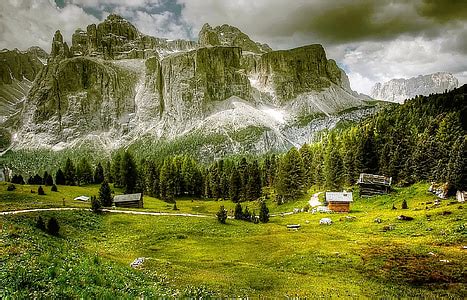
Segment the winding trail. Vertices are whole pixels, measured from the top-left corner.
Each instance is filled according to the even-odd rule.
[[[153,212],[134,211],[126,210],[122,210],[102,209],[101,212],[116,213],[128,214],[139,215],[164,216],[182,216],[187,217],[210,218],[214,218],[214,216],[197,214],[181,213],[175,213]],[[48,208],[28,209],[24,210],[8,211],[0,212],[0,215],[10,215],[26,213],[34,212],[49,211],[69,211],[73,210],[90,211],[90,209],[82,208],[71,208],[63,207],[61,208]]]

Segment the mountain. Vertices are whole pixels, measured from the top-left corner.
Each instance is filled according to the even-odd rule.
[[[458,81],[452,74],[444,72],[439,72],[427,75],[421,75],[407,79],[393,79],[382,84],[378,83],[373,87],[370,96],[377,99],[393,102],[402,103],[407,99],[413,98],[418,95],[422,95],[426,96],[430,94],[439,93],[452,90],[458,87]]]
[[[88,25],[86,31],[79,29],[73,34],[71,46],[66,43],[59,31],[55,33],[47,63],[39,72],[26,98],[22,112],[17,118],[18,126],[9,128],[15,132],[14,149],[47,148],[57,150],[84,144],[93,144],[107,150],[142,143],[148,148],[146,141],[162,141],[169,143],[185,139],[196,140],[199,147],[196,151],[211,157],[228,153],[250,152],[254,153],[285,149],[305,143],[318,131],[333,127],[345,120],[356,121],[374,112],[375,108],[351,89],[347,75],[333,60],[327,59],[324,48],[317,44],[286,50],[273,51],[269,46],[255,42],[235,27],[224,25],[213,28],[207,24],[201,30],[198,42],[162,39],[141,34],[131,23],[116,15],[110,15],[103,23]]]
[[[21,104],[28,93],[36,76],[43,67],[48,55],[45,51],[37,47],[32,47],[27,50],[28,51],[10,50],[5,49],[0,52],[0,124],[4,122],[11,115],[17,113]]]

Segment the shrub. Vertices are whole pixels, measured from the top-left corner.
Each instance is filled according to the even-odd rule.
[[[265,223],[269,222],[269,210],[266,205],[265,201],[262,201],[261,204],[259,216],[259,220],[263,223]]]
[[[224,224],[226,223],[227,215],[227,211],[222,204],[219,209],[219,210],[216,215],[220,223]]]
[[[39,185],[38,190],[38,195],[45,195],[45,193],[41,185],[40,187]]]
[[[53,192],[57,192],[58,190],[56,185],[54,183],[51,188],[52,193]]]
[[[404,199],[402,203],[402,204],[401,208],[404,209],[408,209],[408,205],[406,200]]]
[[[37,220],[36,225],[37,228],[45,231],[46,228],[45,223],[41,216],[39,216]]]
[[[14,191],[16,188],[14,184],[9,184],[7,187],[7,191]]]
[[[47,230],[49,234],[56,236],[58,236],[60,227],[58,222],[56,218],[55,217],[51,217],[48,222],[47,226]]]
[[[243,212],[242,207],[240,203],[237,203],[235,207],[234,216],[235,219],[239,220],[243,219]]]

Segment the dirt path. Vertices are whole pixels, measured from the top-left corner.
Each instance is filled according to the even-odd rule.
[[[209,218],[213,218],[215,216],[184,213],[174,213],[154,212],[132,211],[126,210],[102,209],[103,212],[114,213],[132,214],[137,215],[165,216],[179,216],[190,217]],[[22,210],[10,211],[0,212],[0,215],[9,215],[27,213],[33,212],[50,211],[62,211],[79,210],[88,211],[91,209],[79,208],[40,208],[38,209],[32,209]]]

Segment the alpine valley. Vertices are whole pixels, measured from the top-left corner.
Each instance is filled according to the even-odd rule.
[[[1,101],[3,125],[12,135],[10,148],[14,150],[48,149],[54,151],[84,147],[88,145],[106,152],[121,148],[147,149],[189,142],[191,153],[206,160],[230,154],[282,151],[309,141],[322,130],[357,121],[375,112],[380,105],[368,97],[352,91],[347,75],[332,59],[328,59],[322,45],[315,44],[288,50],[272,50],[268,45],[255,42],[235,27],[224,25],[213,28],[206,23],[199,33],[198,42],[183,40],[170,40],[144,35],[133,25],[118,15],[109,15],[102,23],[89,25],[85,30],[77,29],[71,38],[71,45],[67,44],[59,30],[54,35],[50,55],[35,47],[25,52],[4,50],[0,55],[0,59],[6,63],[1,65]]]

